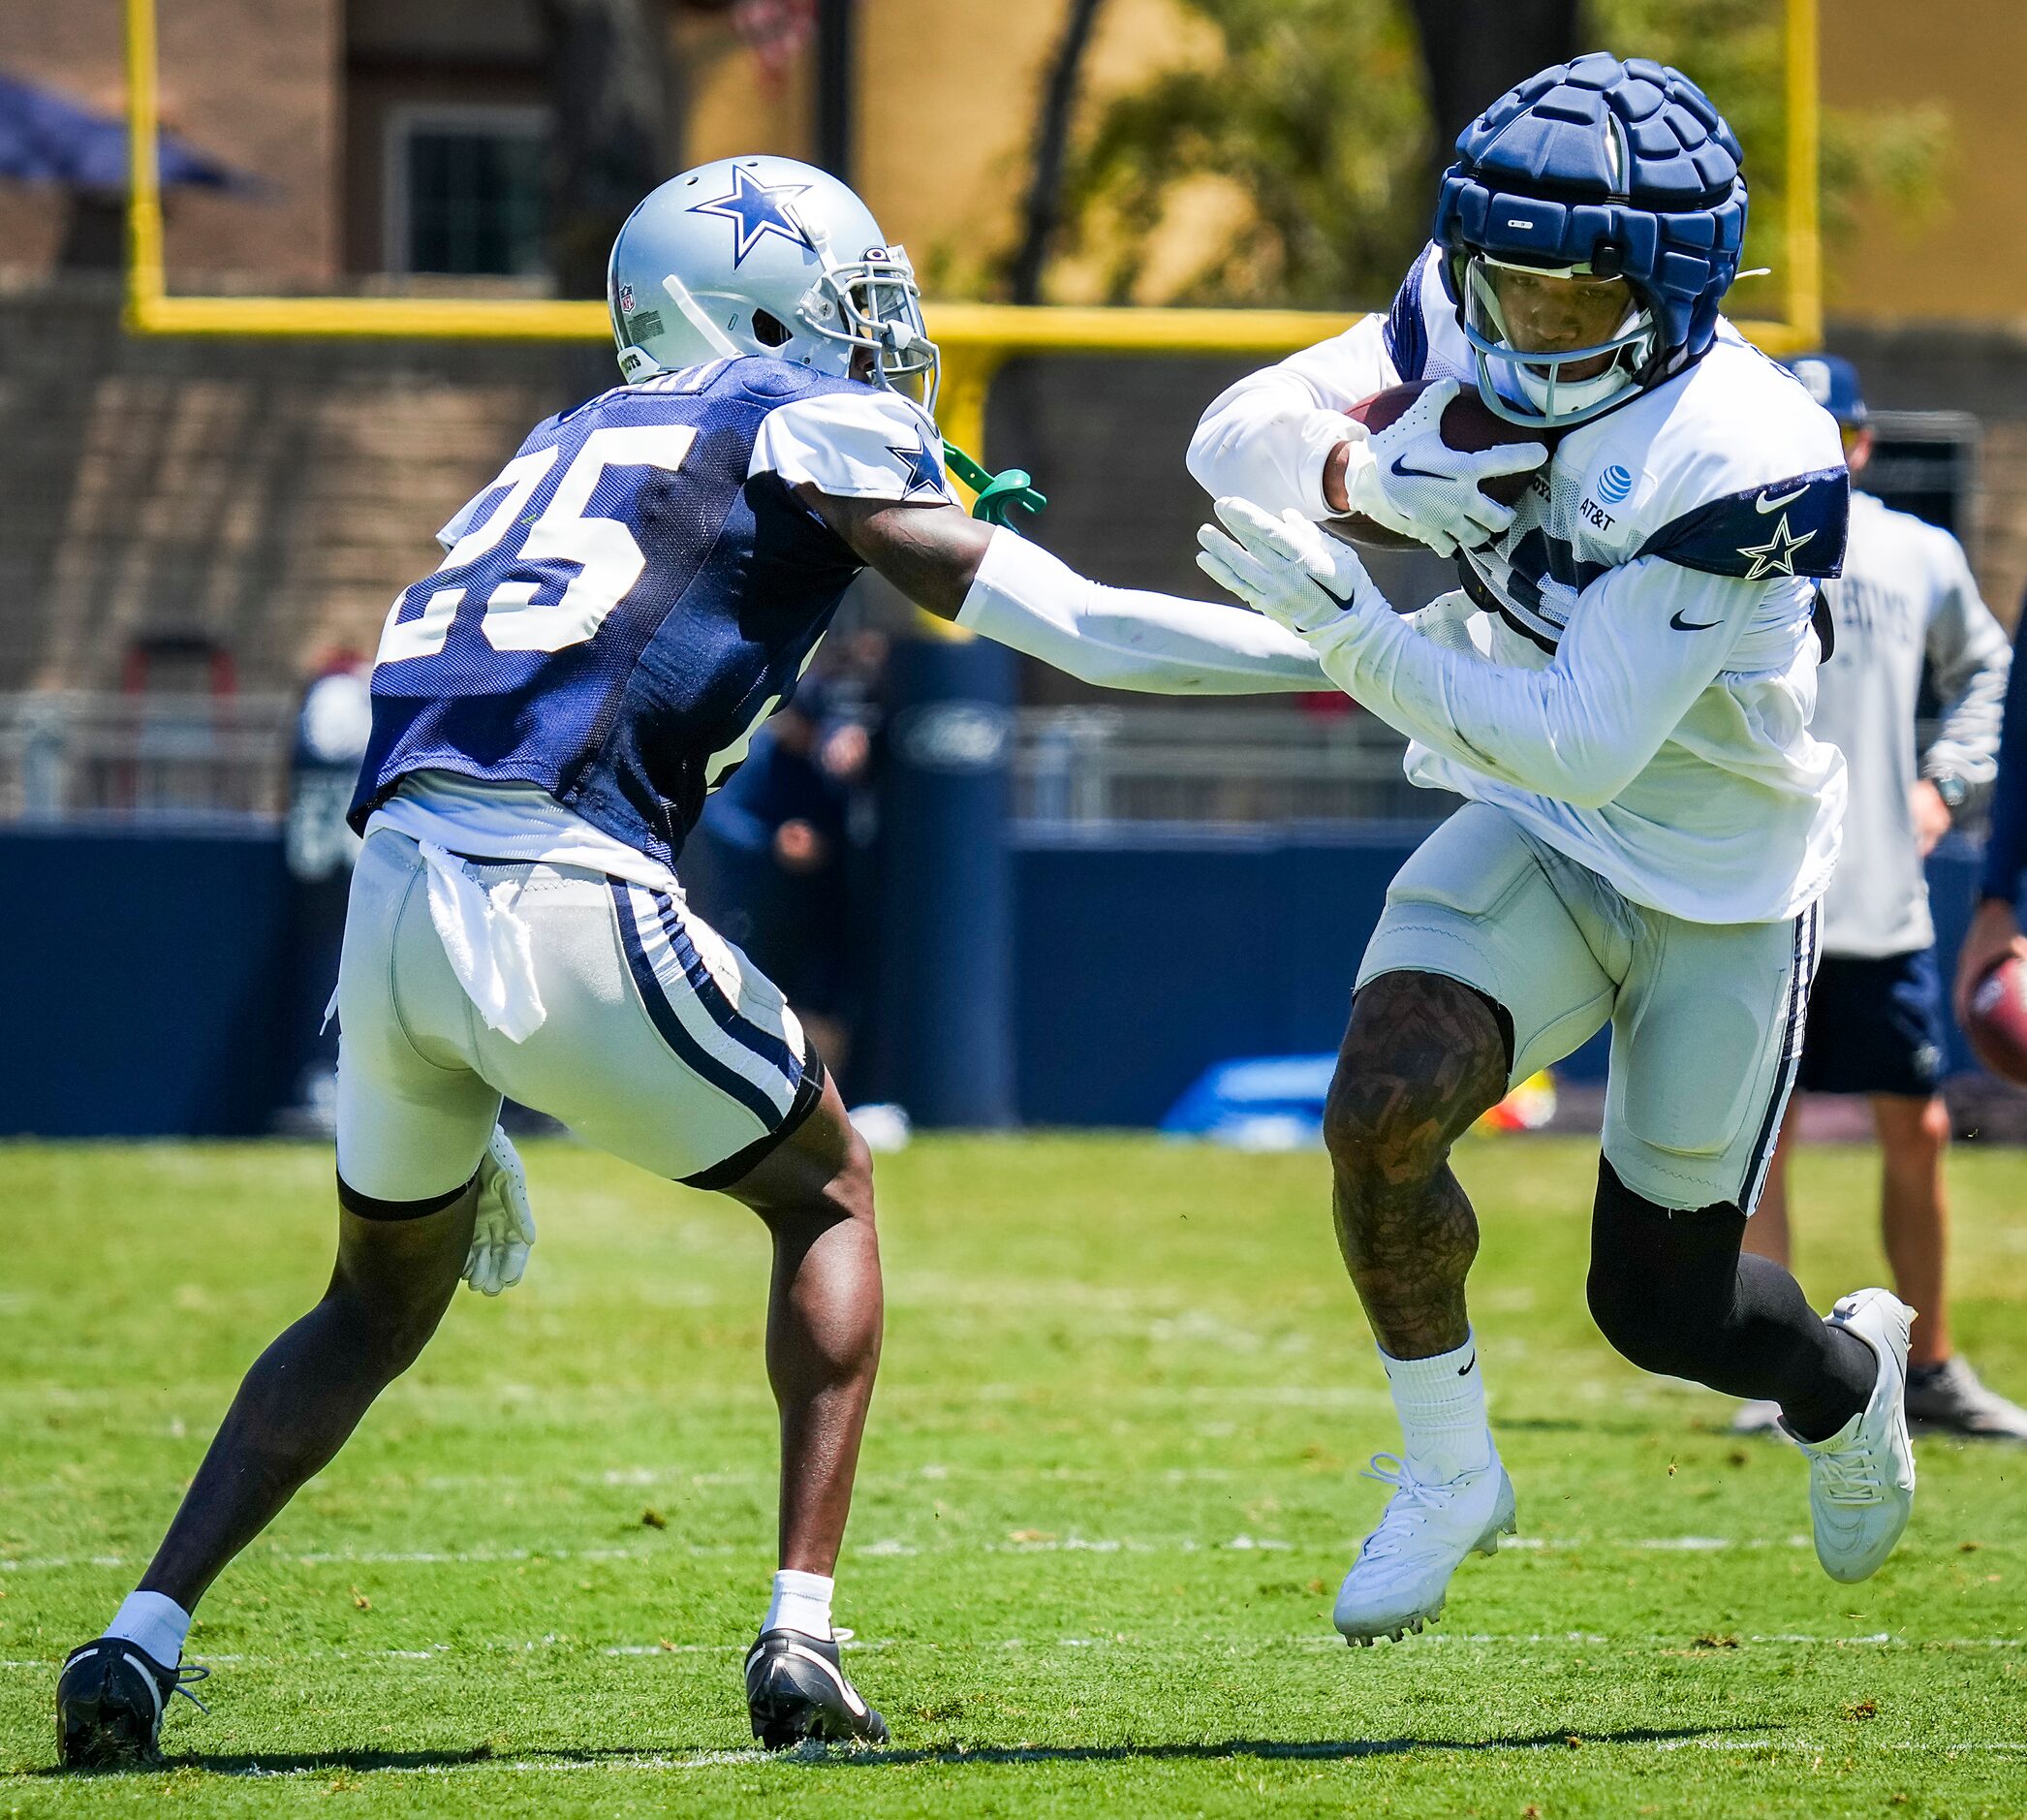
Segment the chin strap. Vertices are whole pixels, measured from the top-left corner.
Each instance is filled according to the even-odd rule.
[[[1036,487],[1028,471],[1013,468],[994,474],[948,439],[944,440],[945,462],[957,479],[978,494],[971,515],[991,524],[1010,525],[1012,511],[1016,508],[1033,515],[1042,511],[1048,501]]]

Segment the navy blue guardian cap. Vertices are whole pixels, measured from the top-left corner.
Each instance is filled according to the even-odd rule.
[[[1494,103],[1458,137],[1456,160],[1441,181],[1432,236],[1444,254],[1443,276],[1475,359],[1480,394],[1494,413],[1518,424],[1554,427],[1580,424],[1684,369],[1707,350],[1715,334],[1721,301],[1737,272],[1748,212],[1741,146],[1699,86],[1678,71],[1645,59],[1621,60],[1599,51],[1538,74]],[[1572,279],[1624,279],[1633,304],[1615,333],[1590,347],[1547,354],[1512,347],[1501,316],[1493,274],[1502,266]],[[1602,370],[1577,378],[1573,370],[1603,360]]]

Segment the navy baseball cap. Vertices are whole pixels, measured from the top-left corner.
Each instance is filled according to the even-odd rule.
[[[1869,419],[1856,369],[1850,361],[1828,353],[1814,353],[1784,362],[1813,398],[1846,427],[1863,427]]]

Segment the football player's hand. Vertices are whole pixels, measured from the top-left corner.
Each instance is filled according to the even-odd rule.
[[[525,1271],[536,1230],[524,1167],[505,1131],[496,1125],[479,1167],[479,1197],[471,1247],[462,1275],[472,1289],[491,1298],[519,1283]]]
[[[1935,784],[1927,778],[1921,778],[1912,787],[1910,800],[1912,821],[1918,856],[1925,859],[1953,826],[1952,814]]]
[[[1451,450],[1443,437],[1440,419],[1460,389],[1454,378],[1429,385],[1397,421],[1350,448],[1343,485],[1349,512],[1423,542],[1439,554],[1481,546],[1511,527],[1515,512],[1481,490],[1481,480],[1538,469],[1549,456],[1546,445],[1537,442],[1512,443],[1478,452]]]
[[[1243,498],[1219,499],[1215,509],[1224,528],[1206,523],[1199,531],[1199,566],[1214,581],[1288,629],[1305,637],[1337,625],[1349,612],[1390,611],[1352,549],[1293,510],[1277,518]]]

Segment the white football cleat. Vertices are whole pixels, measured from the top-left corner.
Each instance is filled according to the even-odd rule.
[[[1419,1631],[1443,1611],[1449,1581],[1469,1553],[1495,1554],[1500,1535],[1517,1533],[1513,1487],[1495,1450],[1485,1468],[1438,1485],[1419,1481],[1398,1456],[1377,1454],[1362,1475],[1395,1488],[1380,1523],[1364,1543],[1340,1590],[1333,1613],[1334,1627],[1354,1646],[1366,1646],[1385,1635],[1398,1642],[1406,1631]]]
[[[1815,1444],[1793,1437],[1810,1462],[1810,1496],[1816,1553],[1826,1573],[1841,1583],[1865,1581],[1885,1562],[1910,1519],[1917,1476],[1906,1416],[1906,1363],[1914,1311],[1887,1291],[1874,1288],[1854,1292],[1837,1302],[1826,1324],[1845,1328],[1866,1343],[1878,1361],[1878,1377],[1865,1408],[1834,1435]]]

